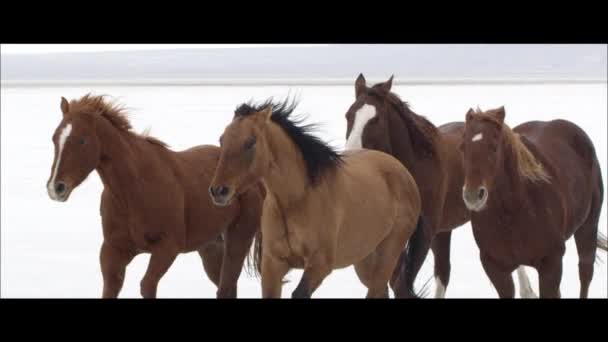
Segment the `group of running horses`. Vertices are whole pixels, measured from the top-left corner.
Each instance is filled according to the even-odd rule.
[[[368,290],[367,298],[389,298],[389,286],[397,299],[422,297],[413,284],[430,248],[434,254],[435,297],[444,297],[450,278],[450,231],[470,221],[483,268],[501,299],[516,296],[512,273],[517,270],[521,297],[536,297],[523,266],[534,267],[538,272],[540,298],[559,298],[565,243],[573,234],[579,257],[580,297],[586,299],[593,274],[597,248],[607,250],[606,238],[598,230],[604,188],[598,159],[592,141],[580,127],[566,120],[529,121],[511,129],[506,123],[506,108],[462,110],[464,119],[437,127],[414,111],[391,90],[393,79],[369,86],[361,73],[355,82],[354,102],[346,111],[346,148],[339,152],[314,134],[315,125],[304,125],[296,111],[296,103],[290,100],[240,103],[219,139],[220,146],[204,145],[177,152],[151,135],[134,133],[124,108],[100,96],[88,95],[69,101],[61,97],[62,118],[53,136],[55,154],[47,189],[50,198],[63,203],[94,169],[103,181],[100,210],[104,235],[100,255],[104,299],[117,297],[123,285],[127,265],[138,253],[152,254],[140,286],[143,298],[156,298],[158,283],[180,253],[198,252],[209,279],[217,286],[217,298],[237,298],[237,281],[245,265],[261,276],[262,298],[280,298],[286,272],[294,268],[303,269],[302,276],[291,297],[308,299],[333,270],[353,265],[359,279]]]

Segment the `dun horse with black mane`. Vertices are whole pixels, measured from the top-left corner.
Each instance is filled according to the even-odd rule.
[[[219,159],[219,149],[214,146],[197,146],[181,152],[175,152],[168,149],[165,144],[152,137],[133,133],[124,109],[104,101],[103,97],[87,95],[78,100],[61,99],[62,119],[53,136],[55,155],[47,188],[50,199],[62,202],[67,201],[71,193],[95,169],[105,186],[101,196],[101,211],[104,241],[101,248],[100,259],[103,282],[103,297],[117,297],[123,285],[126,267],[138,253],[151,253],[149,264],[141,284],[141,296],[155,298],[159,281],[169,268],[179,253],[199,251],[205,271],[218,288],[217,297],[236,297],[238,279],[255,234],[259,231],[263,195],[261,186],[254,186],[241,193],[231,205],[221,208],[212,204],[207,192],[213,172]]]
[[[262,216],[262,282],[263,298],[280,297],[283,278],[290,268],[304,268],[304,273],[292,297],[310,297],[332,270],[353,265],[360,280],[368,289],[367,298],[388,297],[388,283],[401,253],[419,221],[420,199],[416,184],[407,170],[398,160],[382,152],[367,150],[339,154],[310,133],[311,126],[303,126],[291,116],[296,104],[289,105],[287,101],[278,104],[268,101],[260,105],[243,104],[236,109],[233,120],[226,128],[221,138],[221,156],[210,190],[214,202],[219,205],[229,205],[238,196],[261,180],[266,190]]]
[[[593,274],[597,248],[607,249],[606,238],[598,234],[598,223],[603,201],[603,182],[600,168],[593,144],[585,132],[573,123],[564,120],[542,121],[531,121],[510,129],[505,123],[505,108],[501,108],[485,111],[470,109],[466,115],[466,123],[461,145],[465,169],[465,184],[462,191],[463,201],[472,212],[471,219],[474,237],[479,247],[482,266],[502,299],[514,297],[514,288],[511,273],[522,264],[536,268],[539,275],[540,298],[560,297],[560,284],[562,276],[562,260],[565,250],[565,241],[574,235],[579,258],[580,298],[586,298]]]

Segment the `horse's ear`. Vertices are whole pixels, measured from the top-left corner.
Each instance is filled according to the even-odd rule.
[[[502,107],[496,109],[494,112],[496,119],[500,120],[499,121],[499,122],[504,123],[505,115],[505,110],[504,106],[500,106]]]
[[[61,97],[61,102],[60,106],[61,110],[64,115],[68,113],[69,111],[69,104],[67,100],[63,97]]]
[[[388,94],[391,90],[392,86],[392,82],[394,77],[392,74],[388,81],[385,82],[380,85],[381,90],[386,93]]]
[[[467,111],[466,116],[466,122],[470,122],[468,121],[472,120],[474,112],[473,108],[471,108]]]
[[[271,121],[272,111],[272,106],[270,105],[264,109],[261,113],[264,118],[269,121],[270,119]]]
[[[366,86],[366,81],[362,73],[360,73],[355,82],[355,93],[357,99],[364,91]]]

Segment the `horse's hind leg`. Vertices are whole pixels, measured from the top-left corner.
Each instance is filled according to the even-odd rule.
[[[206,273],[209,279],[219,288],[221,270],[223,258],[224,250],[224,243],[223,239],[220,234],[215,240],[208,243],[204,246],[198,250],[198,252],[202,260],[203,266]]]
[[[377,246],[376,250],[361,263],[354,267],[360,268],[362,273],[366,275],[366,279],[361,281],[367,282],[368,291],[367,298],[388,298],[388,284],[398,263],[399,258],[407,239],[406,231],[393,229],[393,231]],[[408,224],[398,224],[394,225],[406,227]],[[399,296],[395,292],[396,297]]]
[[[434,271],[436,286],[435,298],[445,298],[445,294],[449,281],[451,268],[450,261],[450,257],[451,231],[438,233],[435,237],[430,245],[434,255]]]
[[[388,288],[386,282],[383,286],[374,284],[374,271],[376,267],[377,261],[377,255],[375,251],[371,254],[358,263],[354,265],[355,270],[358,277],[361,281],[368,289],[367,293],[366,298],[388,298]]]
[[[588,291],[594,272],[594,264],[596,256],[597,236],[599,216],[601,207],[596,205],[596,199],[595,197],[592,209],[585,223],[575,232],[574,237],[579,258],[580,297],[581,298],[588,298]]]

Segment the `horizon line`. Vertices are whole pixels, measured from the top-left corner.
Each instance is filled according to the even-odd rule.
[[[278,85],[327,86],[354,85],[354,80],[350,78],[299,78],[294,79],[276,78],[216,78],[214,79],[148,79],[110,80],[106,79],[98,80],[83,79],[65,80],[0,80],[0,86],[5,87],[25,87],[36,86],[49,87],[92,86],[252,86],[256,85],[271,86]],[[586,78],[573,79],[569,78],[498,78],[476,79],[463,78],[451,79],[401,79],[393,81],[393,85],[489,85],[536,84],[608,84],[608,79]],[[367,82],[374,83],[385,81],[380,78],[369,77]]]

